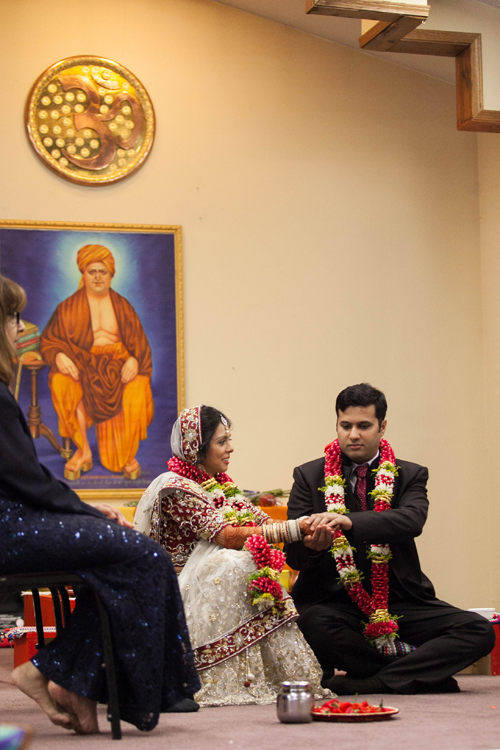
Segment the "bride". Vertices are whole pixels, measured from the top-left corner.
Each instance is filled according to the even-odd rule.
[[[232,451],[229,420],[218,410],[206,405],[183,410],[174,425],[171,440],[173,458],[167,462],[169,471],[156,478],[147,489],[138,505],[134,524],[136,529],[151,536],[168,551],[176,568],[195,660],[202,686],[194,698],[203,706],[274,703],[282,680],[308,680],[317,698],[331,695],[320,686],[322,673],[316,658],[294,622],[298,616],[291,598],[277,581],[284,562],[284,555],[268,543],[299,540],[309,529],[309,517],[277,524],[247,500],[226,473]]]

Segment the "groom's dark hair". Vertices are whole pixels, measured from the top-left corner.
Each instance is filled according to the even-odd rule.
[[[367,383],[360,383],[346,388],[339,393],[337,397],[335,406],[337,419],[340,411],[345,412],[348,407],[367,407],[373,404],[375,407],[375,412],[380,428],[385,418],[387,410],[387,402],[384,393]]]

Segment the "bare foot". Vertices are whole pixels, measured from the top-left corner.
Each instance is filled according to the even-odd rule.
[[[74,728],[73,723],[74,719],[67,711],[60,707],[58,707],[48,691],[48,681],[36,667],[30,661],[14,669],[11,675],[11,678],[14,685],[37,703],[47,715],[52,723],[68,729]]]
[[[125,471],[127,471],[131,473],[141,468],[136,458],[134,458],[126,464],[124,468]]]
[[[100,732],[97,719],[96,702],[72,692],[66,690],[52,681],[48,682],[48,691],[53,701],[65,711],[77,717],[77,728],[74,730],[81,734],[95,734]]]
[[[79,447],[75,452],[71,459],[68,460],[65,465],[65,469],[72,472],[76,472],[81,469],[85,470],[85,465],[92,463],[92,454],[90,449],[83,451]]]
[[[344,676],[348,673],[347,672],[343,670],[339,670],[335,668],[334,671],[334,676]]]
[[[141,475],[141,468],[138,462],[134,456],[125,466],[124,469],[124,477],[127,479],[138,479]]]

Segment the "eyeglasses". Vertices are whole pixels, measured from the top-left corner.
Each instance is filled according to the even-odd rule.
[[[21,314],[19,311],[8,316],[8,319],[11,324],[11,325],[15,325],[17,327],[19,326],[21,318]]]

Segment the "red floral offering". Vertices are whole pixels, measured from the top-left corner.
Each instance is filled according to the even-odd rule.
[[[312,708],[311,713],[313,721],[334,722],[353,722],[378,721],[391,719],[399,713],[399,709],[387,706],[385,708],[382,703],[378,706],[371,705],[366,701],[361,702],[357,701],[353,702],[345,701],[335,698],[319,706]]]
[[[393,708],[386,708],[382,705],[378,706],[371,705],[366,701],[360,702],[342,702],[337,699],[333,699],[317,707],[313,707],[312,712],[322,714],[370,714],[377,713],[392,712]]]

